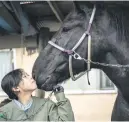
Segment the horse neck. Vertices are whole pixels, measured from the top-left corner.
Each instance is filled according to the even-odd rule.
[[[122,8],[124,9],[118,8],[116,8],[112,10],[110,12],[110,10],[108,11],[107,9],[108,16],[110,19],[110,23],[109,27],[110,25],[113,27],[110,27],[112,31],[113,32],[109,34],[107,31],[108,38],[107,36],[107,39],[110,47],[110,51],[111,53],[117,61],[119,65],[120,64],[129,64],[129,54],[128,56],[129,48],[129,41],[128,43],[129,37],[129,33],[128,35],[129,29],[129,24],[128,19],[129,21],[129,15],[128,13],[129,9],[127,8]],[[109,30],[110,32],[110,29]]]
[[[121,67],[112,67],[114,66],[108,67],[104,66],[100,66],[100,67],[107,75],[111,80],[117,87],[122,93],[125,99],[129,102],[129,93],[128,95],[129,91],[129,67],[119,68]],[[111,52],[107,53],[105,56],[104,63],[113,64],[118,64],[125,65],[129,64],[129,54],[127,53],[129,50],[128,46],[127,46],[126,42],[121,42],[114,44],[112,47],[112,48]]]
[[[126,101],[128,101],[129,104],[129,93],[128,95],[129,91],[129,80],[128,82],[129,78],[129,68],[124,68],[114,67],[110,66],[112,67],[103,66],[99,66],[100,69],[104,71],[111,81],[115,84],[118,89],[119,90],[120,90],[122,94]],[[109,54],[106,54],[104,63],[113,64],[118,64],[117,60],[111,53],[107,53]]]
[[[129,37],[129,33],[128,35],[129,29],[129,21],[128,23],[129,18],[128,9],[127,8],[123,9],[116,7],[114,8],[109,8],[104,10],[102,15],[101,16],[100,18],[98,15],[98,19],[99,18],[97,23],[96,26],[102,34],[103,35],[98,34],[99,38],[103,37],[101,38],[103,39],[99,40],[96,44],[93,44],[97,46],[95,47],[94,45],[93,49],[96,48],[98,50],[102,50],[100,51],[98,51],[100,56],[101,53],[104,52],[104,55],[98,59],[98,61],[103,62],[103,61],[108,62],[113,62],[111,61],[115,60],[115,63],[123,65],[128,64],[129,64],[129,41],[128,43]],[[109,58],[109,54],[113,55],[112,56],[112,59],[111,56]],[[95,53],[96,51],[96,50],[94,51]],[[105,60],[102,60],[103,59]]]
[[[127,20],[129,19],[129,17],[128,13],[124,12],[127,14],[125,16],[122,12],[122,14],[117,16],[117,18],[110,18],[110,22],[111,20],[113,24],[114,23],[111,29],[112,29],[112,33],[109,34],[108,32],[107,36],[108,44],[109,48],[108,52],[106,52],[104,57],[99,60],[99,62],[101,62],[111,64],[118,64],[125,65],[129,64],[129,43],[128,41],[129,37],[127,32],[129,32],[129,24]],[[127,68],[112,67],[100,66],[95,66],[98,68],[103,70],[111,80],[117,87],[121,92],[125,99],[129,102],[129,71],[129,67]],[[120,20],[115,20],[115,19],[119,19]]]

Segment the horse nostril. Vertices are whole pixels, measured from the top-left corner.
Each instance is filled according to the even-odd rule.
[[[34,71],[32,74],[32,77],[35,81],[35,76]]]

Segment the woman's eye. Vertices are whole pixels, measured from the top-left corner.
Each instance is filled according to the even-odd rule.
[[[22,77],[25,78],[26,78],[30,75],[27,74]]]
[[[23,78],[26,78],[28,76],[23,76]]]

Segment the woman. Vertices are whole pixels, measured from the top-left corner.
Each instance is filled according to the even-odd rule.
[[[55,86],[54,91],[55,96],[57,101],[57,103],[55,103],[49,99],[43,99],[32,96],[32,92],[37,88],[36,82],[22,69],[17,69],[8,73],[2,80],[1,86],[3,90],[8,96],[12,101],[0,108],[0,120],[3,121],[74,121],[74,116],[70,102],[66,97],[65,99],[64,91],[63,87],[59,86]]]

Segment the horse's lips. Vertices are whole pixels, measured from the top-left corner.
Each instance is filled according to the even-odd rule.
[[[53,90],[53,86],[57,84],[50,84],[51,82],[51,78],[53,77],[49,77],[41,86],[41,89],[47,91],[52,91]]]

